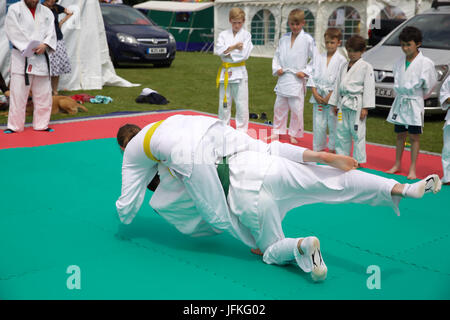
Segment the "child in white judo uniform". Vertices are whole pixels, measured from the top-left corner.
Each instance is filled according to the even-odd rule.
[[[400,44],[405,56],[398,60],[393,67],[395,99],[388,115],[387,121],[394,124],[394,129],[397,134],[396,147],[396,157],[394,166],[386,172],[392,174],[401,171],[401,161],[407,136],[409,135],[411,143],[411,163],[407,179],[416,179],[416,164],[420,147],[420,136],[424,122],[424,99],[428,98],[437,81],[437,76],[434,64],[432,60],[426,57],[418,50],[422,41],[422,35],[420,30],[414,27],[405,27],[399,35]]]
[[[302,29],[305,23],[303,10],[295,9],[289,13],[288,22],[291,32],[285,34],[281,37],[272,62],[272,74],[279,77],[274,90],[276,94],[276,98],[274,106],[274,118],[272,134],[269,139],[275,140],[279,139],[279,134],[287,134],[287,123],[289,111],[291,109],[291,116],[288,133],[290,137],[290,142],[295,144],[298,143],[297,138],[303,137],[304,131],[303,114],[304,102],[304,98],[306,91],[306,77],[311,75],[315,46],[313,38]]]
[[[24,130],[26,106],[31,88],[34,107],[33,118],[33,129],[41,131],[54,131],[48,127],[52,108],[52,93],[49,72],[48,54],[56,49],[56,37],[53,13],[46,7],[40,4],[38,0],[24,0],[10,5],[5,21],[5,28],[6,34],[13,47],[11,55],[10,105],[7,128],[4,132],[9,133],[19,132]],[[31,51],[25,51],[32,41],[36,41]]]
[[[229,125],[231,116],[231,110],[233,99],[236,107],[236,129],[247,133],[248,128],[249,115],[248,98],[248,74],[245,66],[245,62],[249,57],[253,47],[251,39],[251,34],[242,27],[245,21],[245,12],[239,8],[232,8],[229,13],[229,21],[232,27],[220,33],[214,47],[214,53],[222,58],[222,64],[217,75],[216,84],[219,89],[219,109],[218,113],[219,119],[223,120],[225,124]]]
[[[346,58],[338,52],[338,48],[341,44],[342,34],[341,30],[337,28],[328,28],[324,35],[325,40],[326,52],[320,54],[317,50],[315,55],[312,75],[309,77],[307,85],[311,88],[312,94],[310,101],[313,105],[313,151],[324,151],[327,147],[327,126],[329,131],[328,152],[335,153],[335,143],[337,116],[334,107],[327,104],[334,89],[338,73],[343,64],[347,62]]]
[[[445,185],[450,185],[450,108],[449,110],[450,104],[450,76],[447,77],[440,90],[440,100],[441,106],[443,110],[447,110],[447,113],[445,119],[443,139],[444,140],[442,154],[442,158],[443,172],[444,174],[442,180]]]
[[[336,130],[336,154],[350,155],[353,139],[353,156],[361,165],[367,161],[366,154],[366,120],[369,109],[375,108],[375,85],[374,74],[372,66],[361,58],[366,48],[365,39],[358,35],[355,35],[348,39],[345,45],[347,50],[350,61],[342,66],[339,72],[335,88],[329,100],[329,104],[336,107],[338,120]]]
[[[190,191],[183,177],[164,164],[169,162],[162,160],[157,166],[160,181],[149,203],[164,219],[176,227],[180,232],[193,236],[214,235],[226,230],[220,225],[223,219],[220,215],[209,217],[196,205],[198,196],[191,191],[206,192],[211,203],[220,202],[218,196],[225,196],[231,214],[251,236],[253,244],[245,243],[263,254],[263,261],[270,264],[283,264],[295,262],[306,272],[311,272],[312,280],[322,280],[326,277],[327,269],[320,252],[320,241],[315,237],[285,239],[281,223],[287,211],[302,205],[320,202],[329,203],[351,202],[390,206],[398,213],[398,204],[402,196],[420,198],[427,192],[438,192],[441,186],[438,175],[432,175],[417,183],[403,185],[393,180],[354,170],[358,163],[350,157],[322,152],[316,152],[299,147],[276,143],[280,148],[282,157],[275,155],[269,149],[235,152],[228,157],[229,169],[229,184],[217,179],[222,194],[213,195],[208,189],[202,190],[200,185]],[[143,154],[146,144],[143,140],[150,128],[124,127],[119,130],[118,141],[121,149],[125,149],[123,164],[122,181],[122,195],[117,202],[119,217],[123,223],[130,224],[142,203],[145,190],[154,167],[136,162],[137,155]],[[150,142],[151,149],[155,156],[166,158],[157,150],[165,150],[164,141],[157,137],[155,143]],[[134,213],[130,215],[123,215],[123,205],[135,208]],[[233,133],[232,128],[223,126],[219,129]],[[212,187],[211,180],[198,181]],[[330,166],[319,166],[310,162],[320,162]],[[166,136],[168,145],[172,140],[170,136]]]
[[[156,174],[158,163],[162,163],[171,170],[171,173],[181,179],[204,219],[215,228],[226,231],[250,246],[255,244],[247,228],[243,227],[235,215],[230,214],[225,197],[221,188],[216,166],[225,157],[247,150],[259,150],[289,158],[293,161],[301,161],[301,155],[294,146],[277,141],[267,144],[259,140],[252,139],[248,134],[226,125],[220,120],[212,117],[175,115],[161,121],[147,125],[142,130],[134,125],[137,135],[128,144],[130,133],[128,127],[119,130],[118,137],[119,144],[125,150],[122,168],[122,194],[115,204],[122,222],[129,224],[140,207],[144,198],[146,186]]]

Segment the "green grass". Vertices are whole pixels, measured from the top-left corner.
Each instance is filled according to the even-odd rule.
[[[218,91],[215,86],[215,81],[219,65],[219,58],[209,53],[187,52],[177,52],[177,56],[170,68],[155,68],[150,65],[142,66],[123,66],[116,69],[118,75],[134,83],[138,83],[143,86],[130,88],[110,87],[105,87],[101,90],[87,90],[81,92],[96,95],[103,95],[112,97],[114,102],[106,105],[86,103],[89,112],[80,115],[98,115],[118,111],[146,111],[166,109],[191,109],[216,114],[218,107]],[[247,65],[249,77],[249,106],[250,112],[257,113],[266,112],[269,118],[273,120],[273,106],[275,99],[274,87],[277,79],[271,75],[271,59],[253,57],[248,60]],[[379,111],[369,113],[367,124],[367,141],[395,146],[395,134],[393,130],[393,125],[385,121],[387,114]],[[442,130],[444,115],[434,116],[435,117],[426,118],[424,132],[421,139],[421,150],[441,153],[443,142]],[[171,102],[165,106],[135,103],[135,99],[144,87],[149,87],[159,92]],[[308,92],[304,110],[305,130],[312,131],[312,106],[309,102],[310,92]],[[52,116],[52,120],[73,117],[63,114]],[[7,118],[0,115],[0,124],[6,124]],[[62,91],[61,94],[72,95],[80,92],[72,92]],[[27,121],[32,121],[31,117],[27,117]]]

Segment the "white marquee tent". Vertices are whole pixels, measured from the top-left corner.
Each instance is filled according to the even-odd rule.
[[[215,0],[215,40],[220,32],[230,27],[228,19],[228,12],[233,6],[241,7],[246,13],[245,28],[252,33],[252,37],[255,47],[252,53],[253,56],[259,56],[272,57],[280,36],[289,30],[287,23],[287,18],[290,11],[295,8],[304,9],[306,23],[305,28],[315,39],[319,49],[324,50],[323,35],[328,26],[335,26],[343,28],[344,40],[354,34],[359,34],[366,38],[371,20],[380,16],[390,18],[398,16],[409,18],[431,7],[431,0]]]
[[[131,87],[136,85],[116,75],[114,68],[110,59],[103,21],[98,0],[60,0],[59,4],[74,12],[74,15],[62,26],[62,30],[67,50],[71,61],[72,73],[60,76],[59,90],[76,90],[101,89],[104,85],[111,86]],[[4,23],[6,8],[5,0],[0,0],[0,54],[1,70],[5,79],[8,79],[10,49],[6,37],[4,30]],[[65,15],[61,14],[60,19]]]

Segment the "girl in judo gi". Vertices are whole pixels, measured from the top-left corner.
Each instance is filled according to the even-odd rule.
[[[327,146],[327,126],[329,131],[328,152],[335,153],[335,141],[337,117],[335,110],[332,106],[328,105],[328,102],[334,89],[337,76],[342,65],[347,62],[346,58],[337,51],[338,47],[341,45],[342,33],[340,29],[336,28],[328,28],[324,35],[325,40],[326,52],[321,54],[316,50],[312,74],[308,81],[308,87],[311,87],[312,94],[310,101],[313,105],[313,151],[324,151]]]
[[[216,84],[219,89],[219,107],[218,116],[225,124],[229,125],[231,116],[231,109],[233,100],[235,101],[236,111],[236,129],[247,133],[248,128],[249,115],[248,102],[248,75],[245,65],[245,61],[249,58],[253,45],[251,41],[251,33],[242,28],[245,21],[245,12],[241,9],[236,7],[231,9],[229,13],[229,21],[231,25],[231,29],[224,30],[219,35],[216,43],[214,47],[214,54],[218,55],[223,60],[217,76]]]
[[[443,171],[444,175],[442,179],[443,183],[450,186],[450,108],[449,110],[450,104],[450,76],[447,77],[440,90],[440,101],[442,109],[447,110],[447,113],[445,119],[443,139],[444,139],[444,144],[442,152],[442,159]]]
[[[400,44],[405,56],[402,57],[393,65],[395,99],[388,115],[387,121],[394,124],[394,130],[397,134],[396,147],[396,157],[394,166],[386,172],[392,174],[401,171],[401,160],[407,135],[409,135],[411,143],[411,163],[407,179],[416,179],[416,164],[420,147],[420,136],[424,122],[424,100],[430,96],[431,92],[437,81],[437,76],[434,64],[432,60],[426,57],[418,50],[422,41],[422,35],[420,30],[414,27],[405,27],[399,35]]]
[[[303,117],[304,99],[306,88],[306,81],[305,77],[311,75],[315,46],[313,38],[302,29],[305,23],[303,10],[295,9],[289,13],[288,22],[291,32],[285,34],[281,37],[272,62],[272,74],[279,77],[274,90],[276,94],[276,98],[274,106],[274,116],[273,131],[269,139],[277,140],[280,134],[286,134],[287,128],[287,122],[289,110],[291,110],[291,118],[288,133],[290,137],[290,142],[294,144],[298,143],[297,138],[303,137],[304,131]]]
[[[57,41],[54,24],[54,17],[51,11],[36,0],[24,0],[10,5],[5,21],[5,29],[8,39],[13,45],[11,56],[10,105],[7,128],[4,132],[9,133],[19,132],[24,130],[26,107],[30,90],[33,92],[33,102],[34,106],[33,119],[33,129],[40,131],[54,131],[48,127],[52,109],[52,95],[49,74],[48,54],[53,52],[56,48]],[[31,53],[25,49],[32,49]],[[24,52],[28,57],[22,55]]]
[[[328,103],[336,108],[338,120],[336,130],[336,154],[350,155],[353,139],[353,157],[361,164],[366,162],[366,147],[365,143],[366,129],[366,120],[369,109],[375,108],[375,85],[374,74],[372,66],[361,58],[366,48],[365,39],[359,35],[355,35],[348,39],[345,45],[350,61],[342,65],[338,74],[336,84]]]

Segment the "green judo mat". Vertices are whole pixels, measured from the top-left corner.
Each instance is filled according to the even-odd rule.
[[[38,147],[0,150],[2,169],[2,185],[0,209],[0,299],[263,299],[450,299],[450,220],[449,209],[450,187],[445,186],[438,195],[427,195],[421,200],[404,199],[400,204],[400,218],[389,208],[353,204],[331,205],[318,204],[297,208],[288,213],[282,224],[287,237],[316,235],[321,241],[322,253],[328,268],[328,279],[322,283],[315,283],[296,266],[274,266],[263,263],[261,257],[251,254],[250,249],[230,236],[223,234],[211,237],[193,238],[181,234],[153,211],[148,205],[151,195],[149,191],[141,209],[131,225],[120,225],[115,208],[115,202],[120,195],[121,183],[121,155],[114,139],[104,139]],[[407,182],[404,176],[395,176],[399,182]],[[385,175],[374,170],[365,170],[376,174]]]

